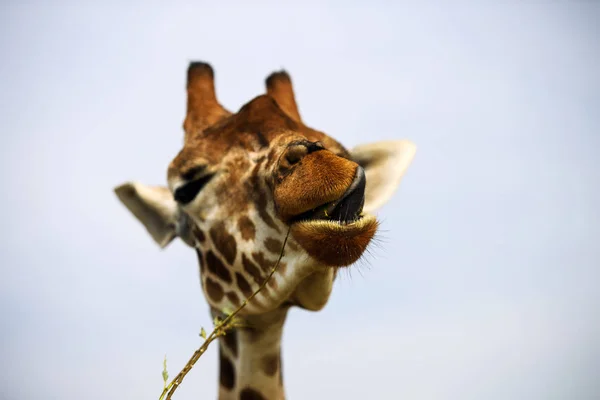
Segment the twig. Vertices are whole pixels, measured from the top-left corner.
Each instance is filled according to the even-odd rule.
[[[225,335],[227,331],[233,327],[232,323],[234,318],[266,285],[277,269],[283,257],[286,244],[290,233],[290,229],[288,229],[278,258],[276,263],[261,285],[248,298],[244,300],[240,306],[223,320],[215,324],[215,328],[206,338],[204,342],[194,353],[190,359],[181,371],[163,390],[158,400],[164,400],[166,395],[166,400],[170,400],[173,394],[179,386],[187,374],[193,367],[199,358],[204,354],[211,342],[221,336]]]

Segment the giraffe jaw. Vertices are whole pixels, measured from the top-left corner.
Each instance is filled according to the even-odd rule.
[[[378,228],[378,222],[373,215],[362,215],[356,220],[345,222],[334,220],[304,220],[296,222],[291,225],[291,233],[295,239],[307,252],[311,256],[324,265],[338,267],[347,266],[357,261],[363,254]]]

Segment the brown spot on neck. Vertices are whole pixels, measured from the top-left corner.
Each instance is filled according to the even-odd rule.
[[[235,374],[235,369],[233,363],[226,357],[224,355],[221,349],[219,349],[220,376],[220,382],[221,386],[228,390],[232,390],[235,386],[236,379]]]
[[[279,368],[280,356],[279,352],[278,354],[273,354],[265,356],[262,361],[262,368],[266,375],[271,376],[275,376]]]
[[[210,271],[225,282],[230,283],[232,282],[232,278],[230,272],[216,255],[210,250],[206,255],[206,261],[209,272]]]
[[[223,256],[227,262],[231,265],[235,260],[237,252],[237,247],[235,239],[232,235],[227,232],[224,222],[219,222],[210,227],[209,233],[214,245]]]
[[[243,275],[237,272],[235,274],[238,286],[246,298],[250,296],[253,292],[248,282],[244,277]]]
[[[282,242],[274,238],[267,238],[264,243],[266,248],[271,252],[276,254],[280,254],[283,245]]]
[[[255,282],[260,285],[263,281],[264,280],[263,276],[257,266],[251,261],[247,258],[245,254],[242,254],[242,261],[244,269],[247,273],[251,275]]]
[[[253,258],[258,264],[262,269],[264,271],[270,271],[275,265],[276,261],[271,261],[265,258],[264,254],[261,252],[253,252],[252,255]]]
[[[236,308],[240,306],[240,300],[238,295],[234,292],[228,292],[226,295],[226,296],[230,302],[231,302],[232,306]]]
[[[231,330],[227,331],[225,335],[220,337],[220,340],[224,347],[228,349],[234,357],[238,357],[238,334],[236,328]]]
[[[266,400],[264,396],[258,391],[250,387],[245,387],[240,393],[240,400]]]
[[[254,224],[248,216],[242,216],[238,221],[238,228],[240,231],[243,240],[253,240],[255,237],[256,229]]]
[[[217,282],[213,281],[210,277],[206,277],[205,289],[208,297],[213,301],[217,303],[223,299],[224,295],[224,291],[221,285]]]

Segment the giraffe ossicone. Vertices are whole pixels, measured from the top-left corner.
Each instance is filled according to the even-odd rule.
[[[145,227],[155,242],[162,248],[178,237],[198,254],[202,287],[213,316],[237,308],[263,281],[276,261],[288,229],[290,234],[280,266],[267,285],[240,313],[246,324],[220,339],[220,399],[284,399],[280,351],[282,330],[289,308],[293,306],[315,311],[324,307],[329,298],[337,270],[355,263],[364,253],[377,230],[378,223],[373,213],[393,195],[415,154],[416,146],[408,140],[388,141],[364,145],[348,150],[333,138],[304,124],[298,110],[289,75],[282,71],[271,74],[266,81],[266,94],[254,98],[233,115],[217,101],[213,69],[206,63],[194,62],[188,67],[187,88],[187,112],[183,126],[185,134],[183,147],[167,168],[168,187],[146,185],[136,182],[127,182],[114,189],[122,202]]]

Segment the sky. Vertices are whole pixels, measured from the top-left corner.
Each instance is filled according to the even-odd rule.
[[[600,398],[600,291],[600,162],[597,153],[600,148],[600,4],[588,1],[488,2],[303,2],[296,6],[263,2],[106,2],[95,4],[80,2],[0,2],[0,156],[2,239],[0,243],[0,400],[142,399],[157,398],[162,388],[162,358],[166,354],[173,377],[201,343],[198,332],[212,323],[200,288],[195,253],[178,241],[162,251],[115,197],[113,187],[127,180],[164,185],[167,165],[182,145],[185,104],[185,71],[190,60],[209,61],[215,68],[219,100],[232,111],[264,91],[264,77],[283,67],[292,75],[301,114],[308,124],[335,137],[346,146],[391,139],[410,139],[418,145],[418,152],[397,193],[379,213],[383,229],[369,255],[339,277],[328,305],[319,313],[291,310],[284,332],[284,374],[288,399],[385,399],[588,400]],[[214,345],[193,369],[175,395],[177,399],[214,399],[217,392],[217,353]]]

